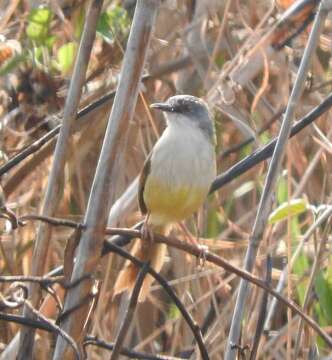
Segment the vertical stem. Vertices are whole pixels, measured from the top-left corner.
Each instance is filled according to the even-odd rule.
[[[57,208],[63,189],[63,182],[64,170],[69,143],[81,95],[83,85],[85,81],[86,72],[95,35],[97,22],[103,1],[101,0],[92,0],[87,13],[81,40],[67,97],[64,109],[63,122],[60,131],[55,150],[54,157],[41,213],[45,216],[53,216]],[[32,258],[33,258],[31,273],[34,276],[44,275],[50,240],[52,233],[51,226],[45,223],[40,223],[37,234],[37,238],[34,246]],[[35,332],[31,328],[23,327],[20,336],[20,344],[18,354],[18,360],[31,359],[32,355]],[[36,284],[29,285],[29,294],[31,303],[33,307],[37,307],[41,297],[40,287]],[[24,310],[24,316],[34,316],[25,305]]]
[[[271,162],[270,161],[269,167],[252,232],[250,237],[249,246],[246,255],[244,269],[251,272],[254,266],[257,252],[265,227],[272,205],[273,191],[277,177],[279,173],[294,116],[295,107],[302,93],[306,75],[313,55],[317,45],[322,26],[324,22],[328,12],[324,4],[326,0],[323,0],[320,4],[301,62],[287,107]],[[244,310],[248,293],[248,281],[241,280],[238,293],[225,355],[225,360],[233,360],[236,356],[236,348],[233,346],[238,343]]]
[[[288,276],[287,283],[287,293],[288,299],[291,299],[291,219],[290,214],[288,214],[287,221],[287,272]],[[288,307],[287,312],[287,321],[289,325],[287,331],[287,360],[291,360],[291,356],[292,352],[291,349],[292,343],[291,345],[292,339],[292,328],[290,324],[292,323],[292,312]],[[288,198],[288,203],[291,198],[291,160],[289,155],[291,150],[288,143],[287,150],[288,154],[287,165],[287,176]]]
[[[116,180],[118,164],[118,156],[122,149],[125,135],[129,122],[133,115],[137,99],[140,83],[155,17],[160,0],[138,0],[125,54],[120,79],[105,136],[92,187],[85,216],[85,222],[86,228],[82,235],[77,252],[77,258],[71,280],[78,281],[88,274],[93,274],[99,263],[104,239],[104,231],[112,201],[112,181]],[[82,281],[68,292],[64,306],[64,311],[68,313],[72,309],[76,309],[62,321],[61,328],[76,340],[82,340],[84,325],[89,307],[84,301],[89,295],[94,281],[89,277]],[[53,359],[59,360],[72,358],[72,353],[64,341],[58,336]]]

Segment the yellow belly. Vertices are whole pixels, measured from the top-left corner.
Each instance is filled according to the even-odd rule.
[[[150,214],[151,224],[160,225],[183,220],[187,218],[200,208],[206,197],[209,189],[190,186],[172,187],[151,176],[149,176],[146,182],[144,190],[144,200]]]

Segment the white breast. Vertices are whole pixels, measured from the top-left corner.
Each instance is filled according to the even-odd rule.
[[[156,144],[152,152],[150,172],[152,176],[158,178],[168,185],[175,188],[183,186],[185,184],[194,188],[209,188],[216,175],[215,152],[214,146],[205,134],[194,124],[185,118],[181,118],[168,121],[168,126]]]

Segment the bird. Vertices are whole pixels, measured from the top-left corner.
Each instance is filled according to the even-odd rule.
[[[167,235],[172,225],[188,218],[200,209],[207,197],[211,185],[216,176],[215,133],[214,123],[206,102],[199,98],[191,95],[175,95],[163,102],[151,104],[150,108],[164,112],[166,120],[166,128],[147,157],[140,175],[138,190],[138,200],[140,211],[145,217],[143,228],[143,236],[149,237],[150,241],[143,241],[137,239],[131,251],[132,255],[145,262],[150,261],[150,265],[156,272],[160,272],[166,257],[166,244],[154,242],[152,233]],[[128,260],[116,279],[113,292],[114,296],[126,290],[131,291],[135,284],[139,269]],[[153,281],[152,275],[146,275],[138,297],[139,302],[145,301]]]

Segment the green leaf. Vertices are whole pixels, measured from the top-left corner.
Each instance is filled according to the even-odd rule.
[[[43,41],[48,34],[48,28],[41,24],[30,22],[27,27],[26,32],[28,37],[32,40],[39,41]]]
[[[46,45],[48,49],[52,49],[53,46],[56,40],[57,39],[55,35],[50,35],[46,37],[45,41],[45,45]]]
[[[70,42],[65,44],[58,49],[57,56],[57,66],[60,71],[64,74],[67,74],[72,68],[74,61],[77,49],[77,44],[73,42]]]
[[[107,11],[102,13],[99,19],[97,26],[97,31],[99,35],[101,35],[106,42],[111,43],[114,41],[114,37],[122,38],[127,36],[129,32],[129,28],[130,22],[126,11],[123,7],[119,6],[113,6]]]
[[[277,189],[276,193],[277,197],[277,201],[279,205],[287,201],[288,199],[288,190],[287,181],[284,175],[278,179],[277,185]]]
[[[97,28],[97,32],[103,37],[106,42],[112,43],[114,39],[113,32],[112,34],[111,28],[109,24],[109,17],[107,13],[105,12],[103,12],[100,17],[98,21]]]
[[[296,284],[296,289],[300,304],[303,305],[306,290],[308,282],[308,278],[304,276],[306,275],[310,265],[308,257],[302,252],[301,252],[297,258],[293,266],[293,272],[302,280]]]
[[[208,238],[213,238],[217,236],[220,232],[222,228],[222,219],[220,214],[217,210],[213,209],[210,209],[208,213],[206,229],[204,236]]]
[[[53,15],[50,9],[46,7],[42,7],[35,9],[31,10],[31,11],[28,18],[30,22],[37,23],[41,25],[49,25]]]
[[[173,320],[175,320],[179,318],[181,314],[177,306],[176,306],[173,302],[170,306],[168,313],[168,319]]]
[[[323,314],[330,325],[332,324],[332,278],[328,277],[329,276],[324,276],[322,272],[319,272],[315,280],[315,288]]]
[[[273,224],[286,219],[290,216],[294,216],[302,213],[306,211],[307,209],[307,203],[305,199],[295,199],[288,202],[286,202],[282,204],[270,214],[269,219],[269,224]]]
[[[30,13],[28,18],[29,22],[26,30],[27,36],[32,40],[41,42],[47,37],[49,30],[49,25],[53,15],[50,9],[44,7],[42,8],[33,9]]]

